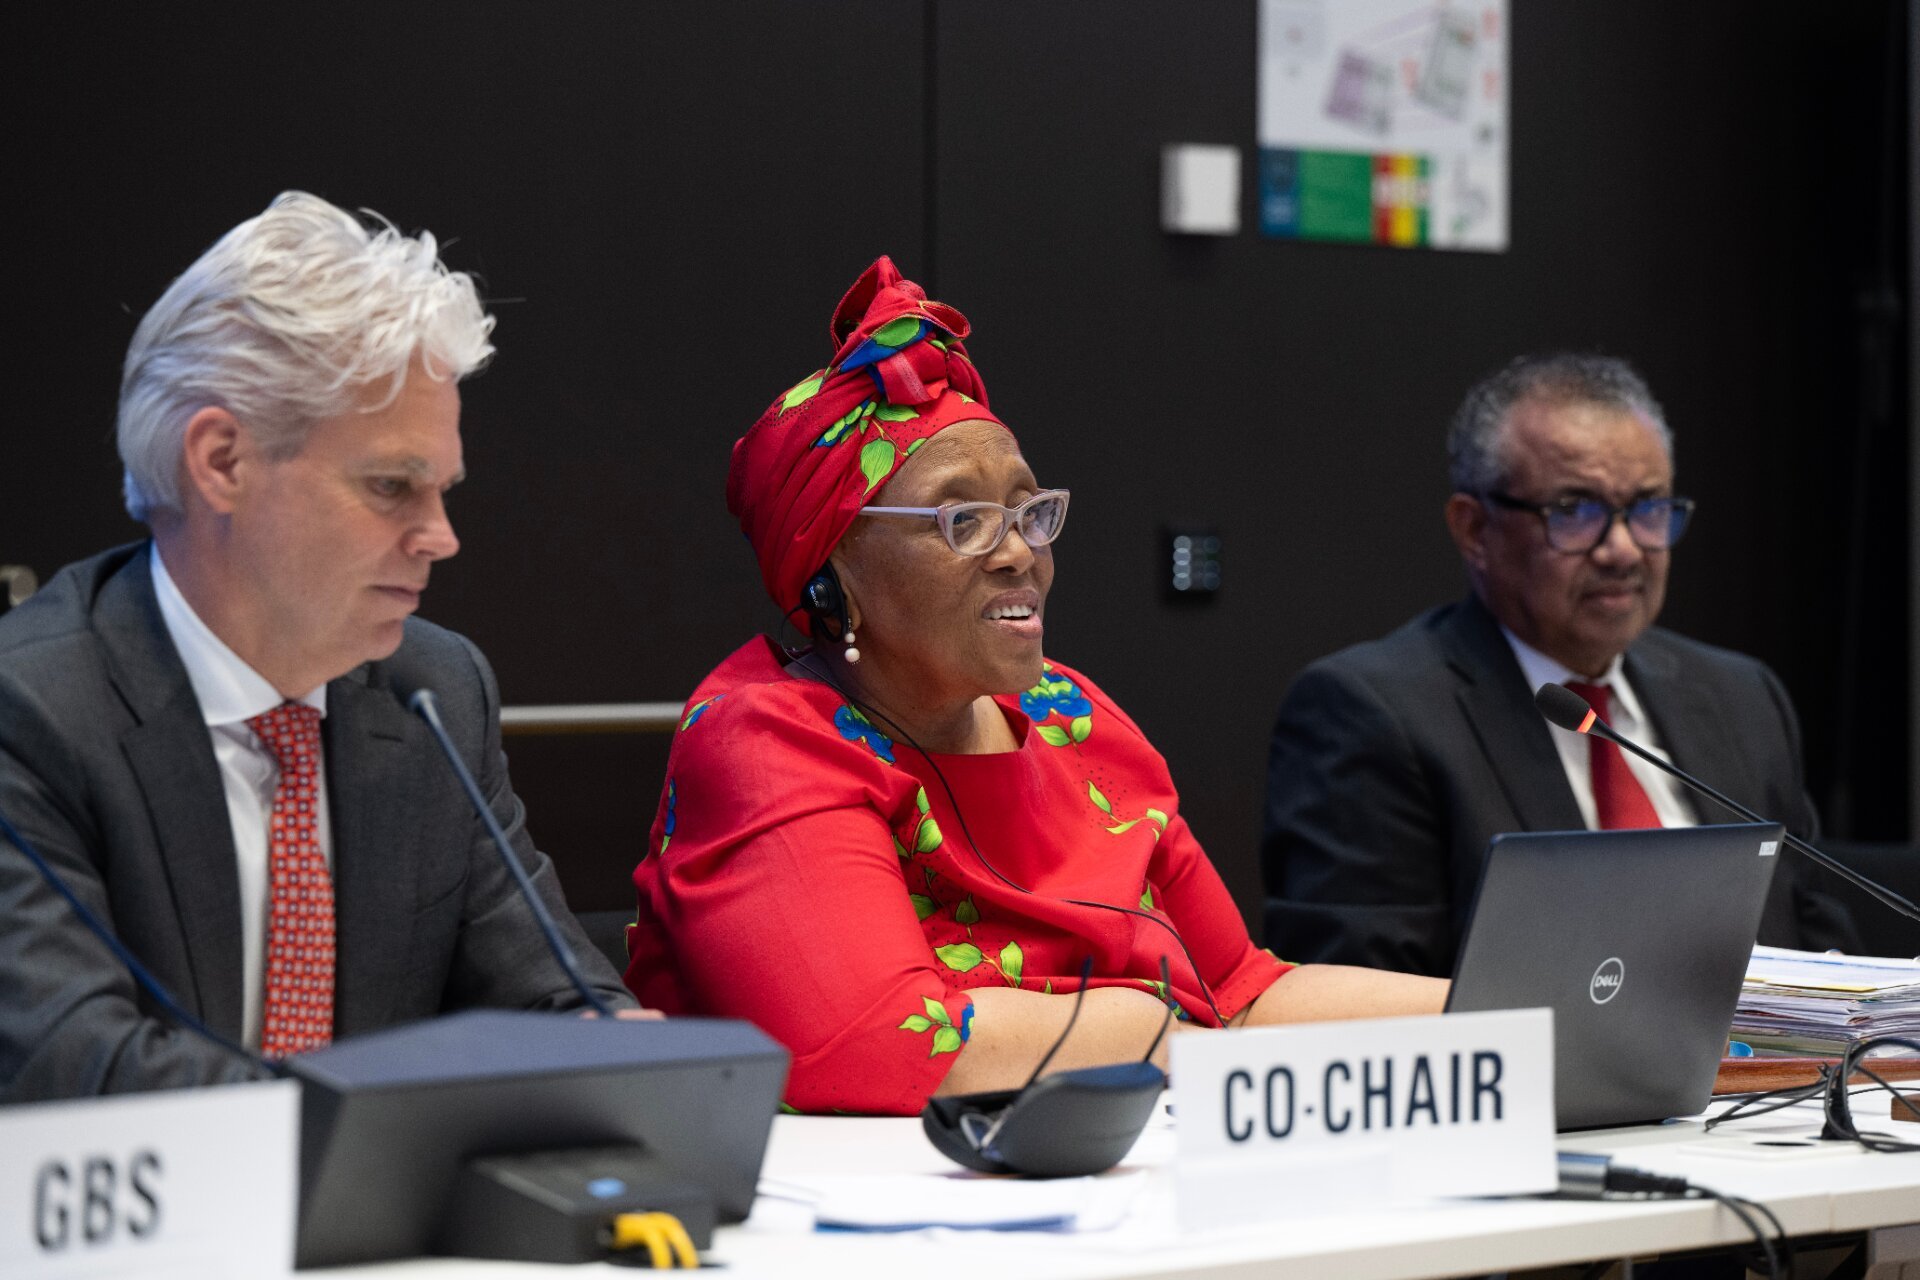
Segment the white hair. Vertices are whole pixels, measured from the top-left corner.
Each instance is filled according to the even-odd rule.
[[[155,511],[181,511],[180,477],[185,428],[195,413],[211,405],[227,409],[278,459],[297,453],[315,423],[360,408],[378,410],[397,397],[416,354],[431,378],[460,380],[479,369],[494,352],[489,337],[495,320],[484,312],[471,277],[442,265],[431,233],[408,237],[376,215],[371,227],[326,201],[300,191],[279,195],[263,213],[234,227],[175,280],[140,322],[126,355],[117,423],[126,505],[133,517],[147,522]],[[385,381],[385,396],[369,405],[369,390]]]

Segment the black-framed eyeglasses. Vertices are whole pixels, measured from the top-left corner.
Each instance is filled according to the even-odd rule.
[[[1017,527],[1024,541],[1032,548],[1052,543],[1062,530],[1070,494],[1067,490],[1041,490],[1012,509],[993,502],[966,502],[937,507],[906,507],[862,506],[861,514],[934,518],[951,549],[960,555],[970,557],[988,555],[1000,545],[1009,530]]]
[[[1675,496],[1657,496],[1638,499],[1620,507],[1596,498],[1569,497],[1545,504],[1528,502],[1497,490],[1484,494],[1485,500],[1509,510],[1535,513],[1545,524],[1548,545],[1559,553],[1588,554],[1606,540],[1616,519],[1623,519],[1632,541],[1644,551],[1669,550],[1684,534],[1696,505],[1692,499]]]

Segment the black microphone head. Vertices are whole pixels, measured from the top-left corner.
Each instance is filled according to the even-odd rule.
[[[1547,683],[1538,690],[1535,697],[1536,707],[1549,722],[1564,729],[1578,733],[1588,733],[1598,722],[1598,717],[1588,702],[1560,684]]]

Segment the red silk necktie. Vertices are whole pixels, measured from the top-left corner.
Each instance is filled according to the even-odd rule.
[[[1657,828],[1664,826],[1641,784],[1632,772],[1620,748],[1615,743],[1589,733],[1588,738],[1591,780],[1599,828],[1605,830]],[[1607,721],[1610,709],[1610,689],[1608,685],[1568,682],[1566,688],[1588,702],[1602,722]]]
[[[317,821],[318,773],[321,755],[320,712],[311,706],[289,702],[246,722],[280,764],[268,831],[270,904],[261,1048],[264,1057],[278,1058],[328,1044],[332,1037],[335,963],[335,907],[330,873],[319,842]]]

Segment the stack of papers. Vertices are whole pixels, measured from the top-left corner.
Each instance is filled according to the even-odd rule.
[[[1765,1053],[1836,1056],[1862,1040],[1878,1036],[1920,1037],[1920,960],[1877,957],[1859,957],[1759,946],[1754,949],[1733,1023],[1733,1039]]]

